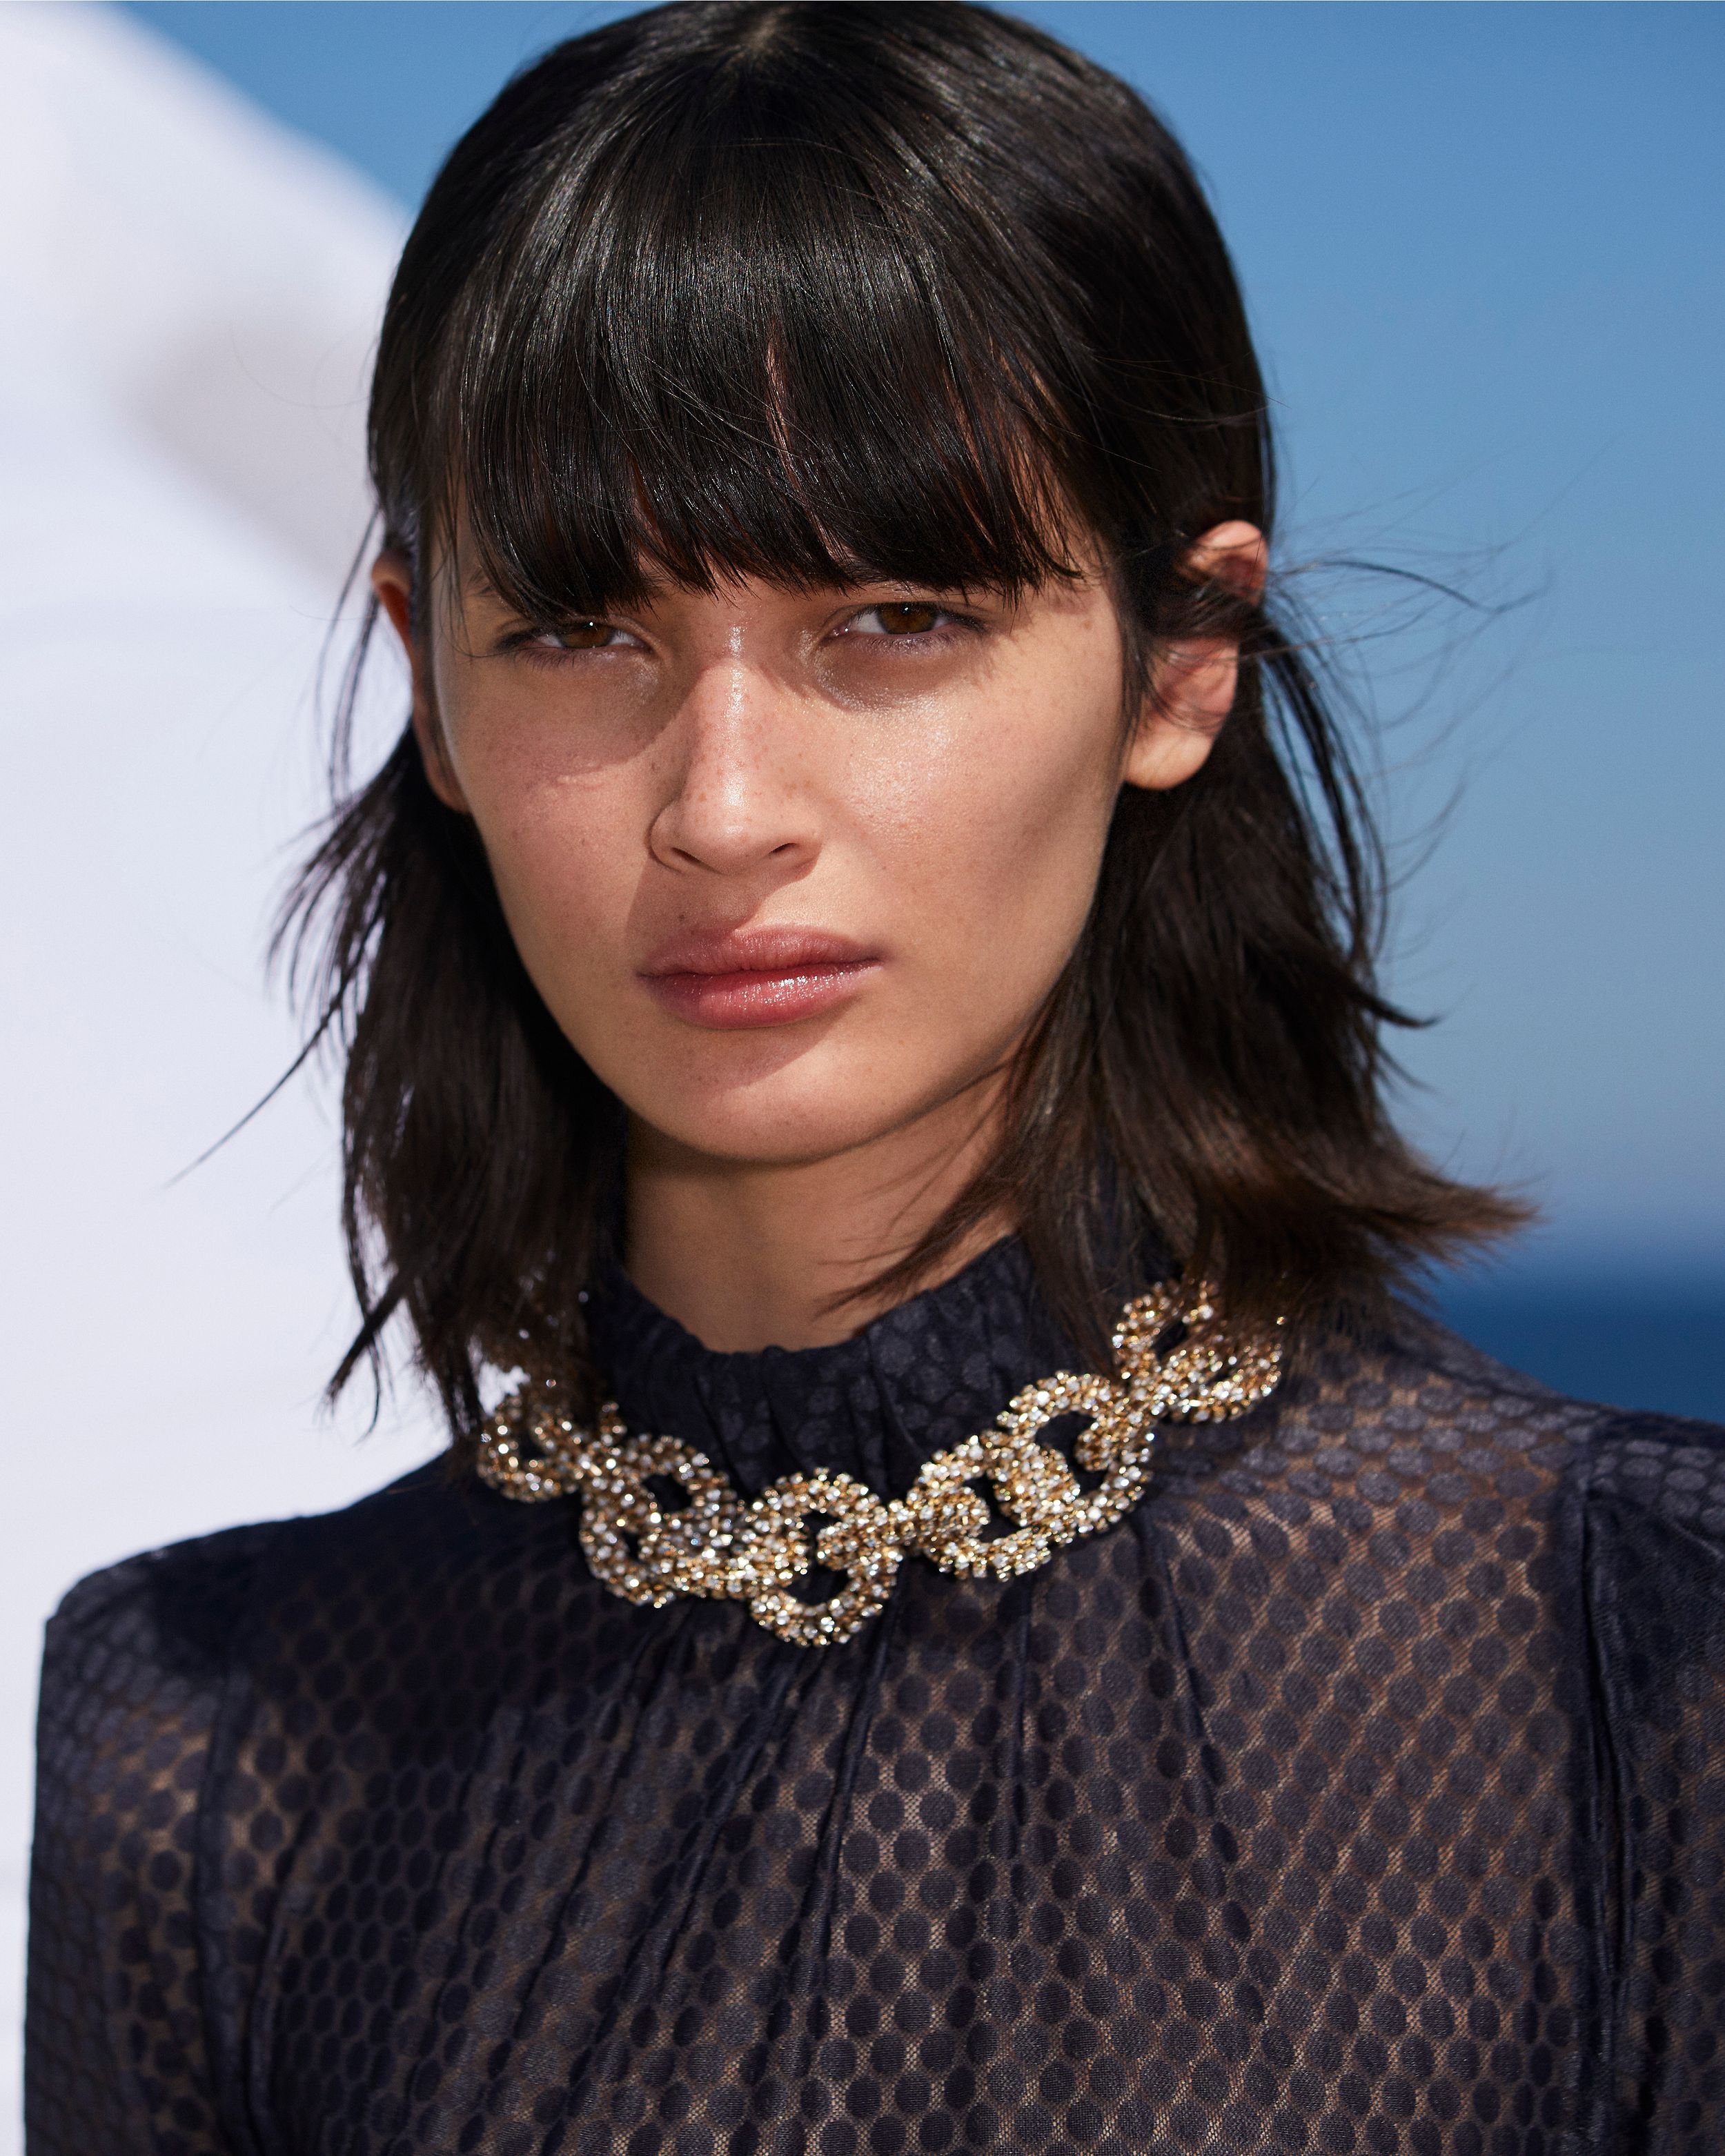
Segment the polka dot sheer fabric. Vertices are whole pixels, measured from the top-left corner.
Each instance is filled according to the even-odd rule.
[[[957,1580],[907,1561],[884,1611],[843,1646],[788,1645],[723,1601],[632,1607],[587,1573],[568,1505],[518,1506],[442,1467],[422,1471],[341,1515],[234,1532],[130,1562],[77,1588],[51,1626],[44,1686],[30,1977],[30,2156],[939,2156],[1264,2151],[1418,2156],[1725,2149],[1725,1431],[1567,1403],[1409,1317],[1384,1338],[1306,1353],[1271,1399],[1236,1424],[1168,1431],[1152,1492],[1122,1523],[1009,1584]],[[744,1489],[824,1466],[892,1495],[1029,1379],[1070,1362],[1011,1244],[836,1348],[711,1355],[622,1286],[594,1316],[624,1415],[700,1445]]]

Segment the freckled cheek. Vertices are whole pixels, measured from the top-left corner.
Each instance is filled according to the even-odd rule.
[[[913,913],[916,940],[932,957],[937,950],[954,972],[983,979],[1059,967],[1088,909],[1111,805],[1113,738],[1106,720],[1057,712],[1032,716],[1032,723],[1008,730],[994,727],[934,768],[912,775],[899,797],[899,814],[881,825],[886,879]]]
[[[549,974],[572,978],[607,970],[607,959],[621,950],[639,866],[620,810],[610,809],[588,788],[566,782],[495,788],[473,805],[507,921],[530,969],[544,987]]]

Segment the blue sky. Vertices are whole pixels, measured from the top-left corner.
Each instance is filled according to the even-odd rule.
[[[1278,401],[1287,464],[1283,563],[1363,556],[1454,580],[1488,606],[1409,617],[1392,584],[1313,567],[1296,583],[1322,632],[1377,684],[1393,829],[1405,870],[1391,980],[1405,1001],[1442,1022],[1407,1043],[1409,1118],[1445,1159],[1524,1181],[1550,1214],[1527,1261],[1553,1269],[1725,1273],[1725,973],[1718,952],[1725,888],[1725,712],[1714,661],[1725,557],[1719,526],[1725,196],[1725,9],[1703,5],[1095,4],[1071,0],[1023,11],[1128,77],[1170,118],[1204,171],[1236,254]],[[524,58],[614,11],[492,0],[173,0],[132,8],[285,120],[331,145],[411,205],[454,136]]]

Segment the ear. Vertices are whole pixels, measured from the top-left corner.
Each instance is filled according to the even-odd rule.
[[[1232,708],[1238,683],[1239,644],[1235,638],[1199,639],[1174,642],[1158,655],[1143,707],[1122,770],[1124,782],[1151,790],[1169,789],[1191,778],[1203,765]],[[1214,527],[1196,541],[1184,563],[1185,575],[1194,580],[1223,584],[1253,601],[1262,591],[1267,569],[1267,547],[1258,527],[1237,520]]]
[[[413,567],[404,552],[390,548],[380,554],[371,569],[371,583],[379,604],[401,641],[411,671],[413,694],[412,723],[429,785],[440,802],[459,813],[468,814],[468,805],[453,770],[435,706],[428,657],[413,629]]]

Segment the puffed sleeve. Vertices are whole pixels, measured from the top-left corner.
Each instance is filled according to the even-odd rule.
[[[69,1595],[48,1629],[39,1717],[38,1801],[32,1866],[26,2044],[26,2133],[29,2156],[233,2156],[212,2086],[210,2010],[199,1960],[199,1805],[222,1706],[228,1647],[247,1563],[244,1535],[131,1561],[85,1581]]]
[[[1611,2147],[1642,2156],[1717,2156],[1725,2147],[1725,1429],[1627,1416],[1605,1430],[1595,1447],[1588,1511],[1587,1565],[1600,1804],[1596,1858],[1614,1949],[1609,2020],[1616,2124]]]

